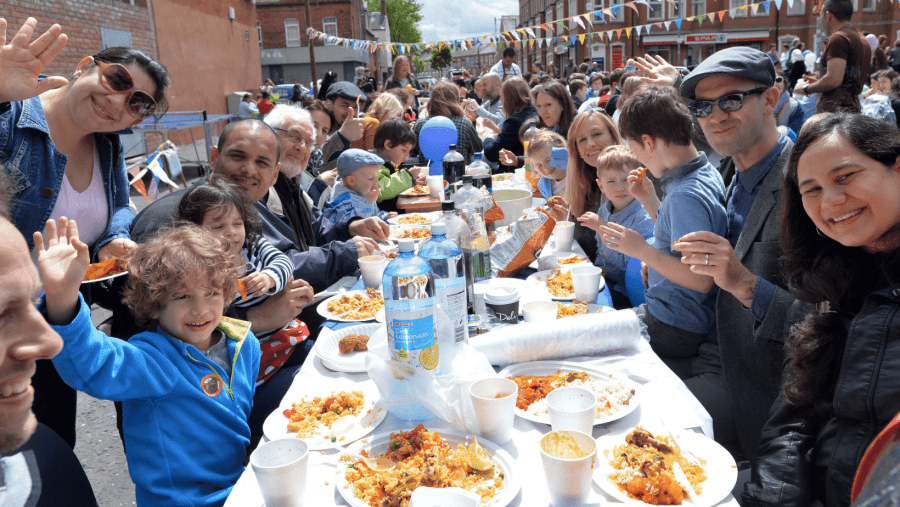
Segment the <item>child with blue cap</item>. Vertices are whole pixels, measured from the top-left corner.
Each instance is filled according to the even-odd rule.
[[[334,185],[333,196],[323,211],[323,216],[333,223],[354,217],[365,218],[376,216],[384,220],[397,216],[395,212],[390,213],[380,210],[376,204],[380,192],[378,176],[380,166],[383,162],[382,158],[375,154],[363,150],[351,148],[343,152],[337,160],[337,169],[341,182]]]
[[[566,148],[566,141],[560,134],[547,130],[541,130],[532,137],[526,154],[534,169],[541,177],[538,183],[538,189],[544,198],[549,200],[552,196],[561,196],[565,194],[565,190],[568,160],[568,154]]]

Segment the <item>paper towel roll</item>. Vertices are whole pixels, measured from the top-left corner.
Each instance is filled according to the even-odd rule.
[[[486,356],[492,365],[503,366],[530,361],[550,359],[558,359],[575,356],[599,354],[615,350],[621,350],[634,348],[641,335],[641,322],[632,310],[618,311],[584,315],[551,321],[512,326],[506,326],[488,333],[470,338],[470,345]]]

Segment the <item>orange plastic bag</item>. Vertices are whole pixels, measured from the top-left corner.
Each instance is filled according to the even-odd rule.
[[[497,221],[505,218],[505,215],[502,209],[496,202],[492,195],[489,198],[490,202],[490,206],[485,210],[485,223],[490,224]]]
[[[537,257],[538,252],[544,247],[552,234],[556,222],[544,208],[538,208],[524,217],[511,224],[508,233],[498,237],[490,247],[490,251],[492,270],[497,277],[512,277],[534,261]]]

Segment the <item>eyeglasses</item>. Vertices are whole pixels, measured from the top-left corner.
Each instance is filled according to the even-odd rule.
[[[744,98],[747,96],[760,94],[766,91],[768,87],[760,87],[748,91],[731,93],[713,101],[695,101],[688,105],[689,110],[697,118],[703,118],[708,116],[712,113],[713,105],[717,104],[720,109],[726,113],[736,112],[743,107]]]
[[[134,87],[134,81],[130,73],[123,65],[116,63],[107,63],[94,59],[94,62],[100,67],[101,77],[100,82],[109,90],[115,93],[123,93],[131,91],[126,101],[129,114],[140,119],[147,118],[153,114],[157,106],[155,99],[147,93],[139,90],[132,91]]]
[[[780,76],[777,76],[775,79],[775,83],[783,83],[784,81],[784,77]]]
[[[299,129],[294,128],[290,129],[282,129],[284,128],[273,127],[273,129],[285,133],[287,138],[293,143],[310,149],[314,143],[314,138],[306,135]]]

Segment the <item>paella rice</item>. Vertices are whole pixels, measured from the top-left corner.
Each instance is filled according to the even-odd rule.
[[[431,222],[429,218],[417,213],[409,215],[398,218],[397,222],[400,224],[423,224]]]
[[[305,398],[298,403],[293,403],[291,408],[283,411],[283,415],[288,418],[287,431],[296,432],[299,439],[324,434],[338,418],[349,415],[359,415],[365,404],[365,397],[362,391],[356,391],[350,392],[342,391],[328,396],[318,396],[308,400]]]
[[[365,294],[360,293],[356,293],[352,295],[344,295],[329,302],[326,307],[327,311],[333,316],[343,315],[342,318],[349,320],[366,320],[374,318],[378,311],[384,308],[384,302],[383,295],[377,291],[371,288],[367,288]]]
[[[346,455],[340,457],[346,465],[344,476],[354,496],[372,507],[407,507],[413,490],[420,486],[439,488],[459,487],[480,495],[482,503],[489,501],[504,486],[505,472],[493,462],[493,468],[475,469],[470,464],[466,445],[459,444],[454,448],[442,439],[437,431],[429,431],[421,424],[411,431],[392,433],[386,452],[378,455],[396,462],[398,467],[387,472],[370,470],[365,464]],[[359,453],[368,457],[376,457],[364,450]]]
[[[597,406],[595,416],[595,420],[615,414],[630,404],[630,401],[636,392],[619,381],[612,378],[598,379],[585,372],[559,372],[546,376],[513,376],[508,378],[519,386],[519,392],[517,400],[517,408],[525,411],[534,416],[543,417],[549,417],[546,401],[546,396],[555,389],[561,387],[580,387],[590,391],[597,397]]]

